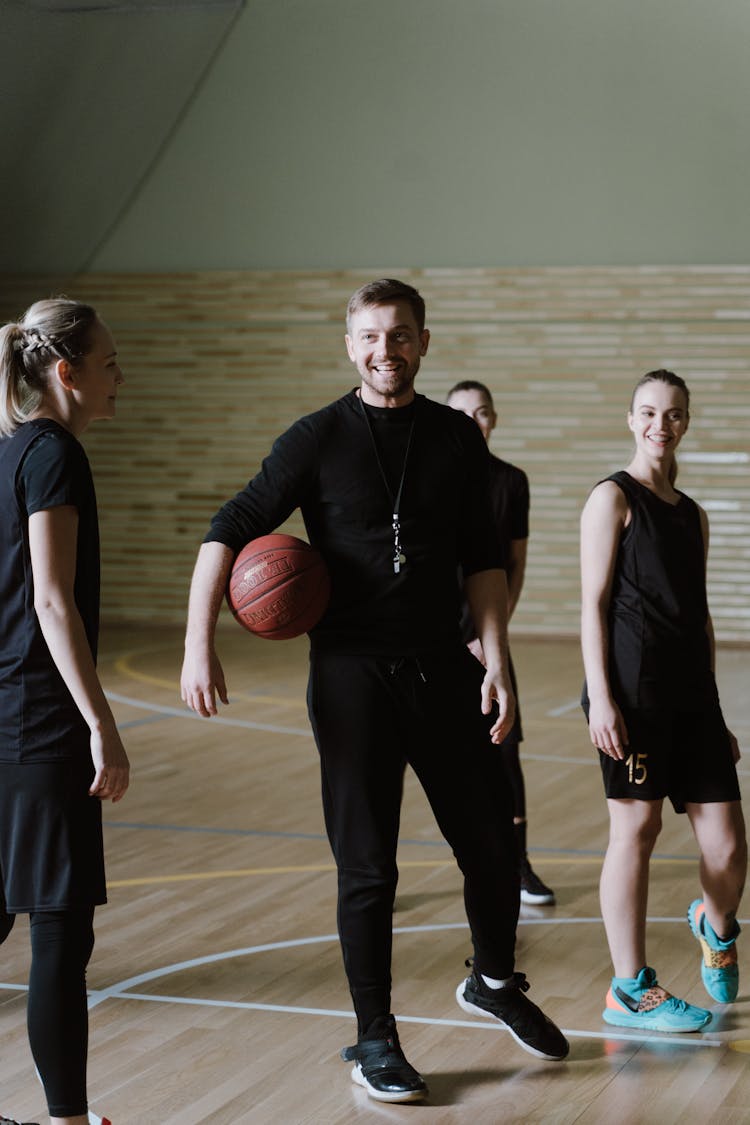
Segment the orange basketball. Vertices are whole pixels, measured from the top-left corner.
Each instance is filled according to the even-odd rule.
[[[241,550],[234,561],[227,588],[227,601],[237,621],[251,633],[267,639],[290,639],[306,633],[319,621],[326,609],[330,594],[330,579],[326,565],[320,553],[303,540],[280,533],[274,533],[252,540]]]

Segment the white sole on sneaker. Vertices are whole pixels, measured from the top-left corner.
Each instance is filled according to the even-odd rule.
[[[352,1069],[351,1074],[352,1081],[361,1086],[366,1090],[369,1096],[376,1100],[393,1103],[400,1103],[411,1102],[423,1099],[427,1094],[427,1090],[390,1094],[376,1089],[371,1086],[362,1072],[361,1064],[357,1063]]]
[[[505,1028],[519,1045],[528,1053],[546,1061],[562,1061],[556,1056],[547,1054],[530,1045],[516,1034],[513,1028],[500,1017],[472,1003],[465,998],[464,992],[467,981],[465,979],[458,987],[456,991],[456,999],[460,1007],[466,1012],[494,1022]]]
[[[640,1020],[635,1016],[631,1016],[627,1013],[620,1014],[612,1009],[605,1009],[602,1016],[603,1021],[611,1025],[660,1033],[681,1034],[690,1034],[700,1032],[712,1021],[712,1014],[706,1010],[706,1018],[697,1018],[689,1023],[685,1022],[681,1025],[676,1020],[671,1024],[668,1019],[661,1020],[657,1018],[648,1023],[644,1019]]]
[[[546,895],[536,895],[531,892],[522,889],[520,892],[520,902],[527,905],[556,905],[554,894]]]

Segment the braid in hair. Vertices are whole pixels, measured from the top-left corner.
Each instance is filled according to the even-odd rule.
[[[37,409],[42,398],[52,365],[61,358],[76,366],[88,351],[91,333],[97,320],[97,313],[91,306],[62,297],[35,302],[16,323],[7,324],[0,329],[0,435],[10,435]]]

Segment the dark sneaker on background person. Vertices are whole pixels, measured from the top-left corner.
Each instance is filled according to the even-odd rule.
[[[524,856],[521,862],[520,871],[520,902],[527,905],[555,905],[556,900],[554,891],[544,883],[532,869],[527,856]]]

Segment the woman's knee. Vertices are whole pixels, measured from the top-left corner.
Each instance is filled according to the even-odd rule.
[[[662,802],[609,800],[608,804],[610,815],[610,844],[635,849],[641,854],[651,854],[662,828]]]
[[[714,868],[745,872],[748,853],[744,820],[740,803],[733,803],[726,805],[720,804],[712,805],[708,804],[688,806],[688,811],[704,861]]]
[[[730,833],[715,838],[708,842],[701,845],[701,854],[705,862],[714,869],[741,872],[743,877],[746,871],[748,854],[745,838],[734,833]]]

